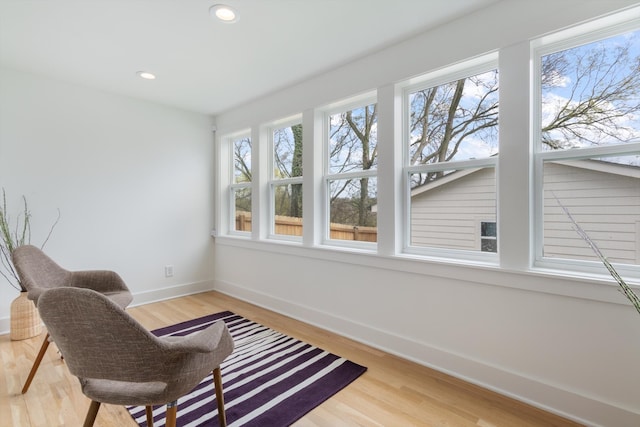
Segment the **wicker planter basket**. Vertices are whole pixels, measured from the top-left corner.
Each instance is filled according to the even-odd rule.
[[[19,296],[13,300],[10,306],[10,340],[24,340],[41,334],[42,330],[42,323],[36,307],[33,302],[27,298],[27,292],[21,292]]]

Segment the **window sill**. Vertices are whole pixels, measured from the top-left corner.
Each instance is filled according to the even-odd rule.
[[[237,247],[255,251],[285,255],[289,257],[301,257],[394,271],[401,273],[410,273],[489,286],[496,286],[526,291],[543,293],[624,305],[628,302],[618,291],[618,286],[610,277],[581,274],[574,272],[542,269],[516,270],[505,269],[493,264],[472,263],[461,260],[428,258],[411,255],[384,256],[368,251],[352,248],[329,246],[306,247],[296,242],[284,241],[256,241],[234,236],[218,236],[216,240],[216,245]]]

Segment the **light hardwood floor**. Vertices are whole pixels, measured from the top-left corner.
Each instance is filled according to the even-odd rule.
[[[557,426],[577,426],[577,424],[435,371],[323,330],[216,292],[209,292],[131,308],[127,310],[146,327],[152,329],[220,311],[229,310],[257,322],[345,357],[368,367],[368,372],[297,422],[294,427],[332,426],[506,426],[510,427]],[[39,337],[21,341],[11,341],[8,335],[0,335],[0,361],[3,367],[0,382],[0,426],[32,427],[81,426],[90,401],[82,395],[76,379],[69,374],[54,345],[50,346],[28,392],[22,396],[20,391],[45,334]],[[123,407],[103,404],[96,421],[95,427],[136,427],[135,423]]]

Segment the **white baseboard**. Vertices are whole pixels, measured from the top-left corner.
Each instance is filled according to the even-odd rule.
[[[234,284],[216,280],[214,289],[220,292],[327,330],[458,378],[588,426],[602,426],[637,427],[640,423],[640,414],[634,412],[610,403],[600,401],[529,377],[458,354],[404,337],[306,306],[298,304]]]
[[[200,281],[202,282],[197,282],[166,287],[162,288],[158,288],[148,291],[133,293],[134,299],[130,307],[152,303],[174,298],[210,291],[214,290],[213,281]]]
[[[137,292],[133,293],[134,299],[131,305],[131,307],[165,300],[183,296],[205,292],[213,290],[213,281],[200,281],[202,282],[197,282],[172,286],[154,289],[149,291]],[[0,335],[9,334],[10,328],[10,320],[9,316],[4,318],[0,318]]]

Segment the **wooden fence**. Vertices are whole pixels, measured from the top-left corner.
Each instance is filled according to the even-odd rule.
[[[350,240],[372,242],[377,242],[377,227],[370,227],[354,226],[342,224],[331,223],[330,230],[330,238],[337,240]],[[280,216],[276,215],[275,220],[275,234],[295,236],[302,236],[302,218]],[[252,225],[251,213],[245,212],[236,212],[236,231],[251,231]]]

